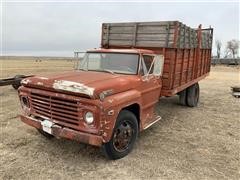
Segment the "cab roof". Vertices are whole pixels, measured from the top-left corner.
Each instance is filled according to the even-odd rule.
[[[132,49],[111,49],[101,48],[97,48],[99,49],[95,49],[87,50],[87,52],[94,52],[109,53],[130,53],[137,54],[141,53],[150,54],[154,54],[154,51],[150,50],[142,49],[130,48]]]

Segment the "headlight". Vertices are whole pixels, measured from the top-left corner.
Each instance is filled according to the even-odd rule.
[[[84,118],[86,123],[89,124],[93,123],[94,119],[93,113],[92,112],[88,112],[85,114],[85,118]]]
[[[23,105],[28,108],[30,108],[30,106],[28,98],[29,97],[23,96],[22,95],[21,100],[22,105]]]

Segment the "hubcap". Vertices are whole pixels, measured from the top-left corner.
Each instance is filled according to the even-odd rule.
[[[116,128],[114,132],[113,141],[113,145],[116,151],[117,150],[118,152],[122,152],[129,148],[128,147],[132,139],[134,131],[131,126],[129,122],[125,120],[125,121]]]

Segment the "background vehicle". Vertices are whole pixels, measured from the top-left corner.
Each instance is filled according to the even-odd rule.
[[[131,151],[136,140],[139,132],[147,128],[161,119],[159,115],[155,113],[155,106],[161,96],[172,96],[178,94],[181,104],[193,107],[197,106],[199,98],[199,88],[198,81],[207,76],[210,70],[210,66],[212,42],[213,28],[201,29],[201,24],[197,29],[193,29],[177,21],[157,22],[121,23],[104,23],[102,27],[102,34],[101,49],[88,50],[76,71],[44,77],[33,77],[25,79],[21,82],[23,86],[19,88],[19,94],[24,113],[21,117],[22,121],[38,129],[41,134],[48,137],[62,137],[97,146],[102,146],[107,156],[111,159],[116,159],[124,157]]]
[[[26,75],[15,75],[14,77],[8,78],[0,79],[0,86],[3,86],[12,85],[13,88],[17,90],[21,85],[21,80],[28,77],[30,77],[33,75],[24,76]]]

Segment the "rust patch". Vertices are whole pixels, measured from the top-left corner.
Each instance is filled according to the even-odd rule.
[[[40,79],[44,80],[48,80],[48,78],[46,77],[37,77]]]
[[[37,82],[37,85],[43,86],[43,82]]]
[[[94,92],[94,88],[89,87],[81,83],[74,82],[70,81],[62,80],[55,80],[54,85],[53,83],[53,88],[55,89],[67,91],[72,92],[85,94],[91,96],[93,96]]]
[[[22,84],[28,85],[26,84],[31,83],[31,80],[30,79],[24,79],[21,81],[21,85]]]

